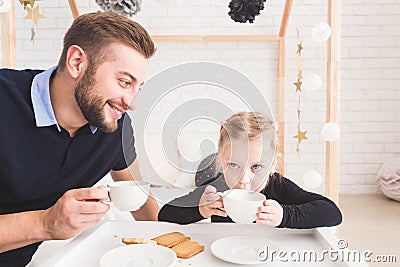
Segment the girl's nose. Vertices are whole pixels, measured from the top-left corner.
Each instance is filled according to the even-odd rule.
[[[250,171],[252,170],[245,170],[239,181],[240,183],[245,184],[250,184],[254,176],[254,174]]]

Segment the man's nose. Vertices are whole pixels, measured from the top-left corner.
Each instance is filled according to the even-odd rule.
[[[127,91],[125,95],[123,96],[122,101],[123,99],[123,104],[127,106],[129,108],[127,109],[132,109],[133,105],[133,101],[136,94],[138,90],[138,88],[134,88],[134,89]]]

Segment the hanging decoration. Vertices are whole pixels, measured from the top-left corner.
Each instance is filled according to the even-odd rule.
[[[320,173],[315,170],[307,170],[303,175],[303,182],[306,188],[314,190],[320,187],[322,183],[322,177]]]
[[[324,141],[328,141],[330,142],[334,141],[339,138],[341,132],[340,127],[335,123],[329,122],[325,124],[321,131],[321,136]]]
[[[322,86],[322,80],[320,76],[316,74],[312,73],[307,73],[309,74],[305,74],[303,80],[302,79],[303,85],[303,91],[312,92],[318,91]]]
[[[40,14],[39,7],[39,5],[34,6],[36,2],[41,0],[19,0],[20,3],[23,7],[26,12],[27,10],[27,15],[22,19],[28,20],[32,20],[33,24],[31,30],[31,35],[30,40],[34,43],[36,34],[35,29],[38,25],[39,20],[42,19],[46,18],[44,15]]]
[[[331,30],[330,25],[324,22],[320,22],[320,23],[314,25],[311,30],[311,36],[312,40],[316,42],[320,42],[327,41],[329,38],[331,34]]]
[[[100,7],[103,11],[116,13],[118,14],[129,18],[141,11],[141,6],[142,0],[96,0],[96,2]]]
[[[31,29],[31,35],[30,42],[31,40],[34,44],[34,39],[36,34],[33,27]]]
[[[302,41],[300,40],[297,45],[297,48],[295,60],[295,65],[297,68],[297,81],[292,84],[294,84],[296,88],[296,92],[298,96],[297,117],[298,121],[297,126],[297,135],[296,135],[292,137],[297,139],[296,153],[300,153],[300,145],[301,141],[306,140],[308,139],[306,135],[308,131],[301,131],[301,109],[300,111],[301,98],[302,86],[303,82],[302,65],[303,58],[301,57],[302,49],[303,51]],[[298,28],[296,28],[297,34],[297,39],[300,39],[300,33]]]
[[[264,2],[267,0],[232,0],[229,4],[230,12],[229,10],[228,15],[236,22],[242,23],[246,23],[248,21],[251,23],[255,22],[254,21],[256,16],[260,14],[260,11],[264,9]]]
[[[0,0],[0,13],[4,13],[8,12],[11,8],[11,0]]]

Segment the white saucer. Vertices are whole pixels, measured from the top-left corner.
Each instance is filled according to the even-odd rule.
[[[213,255],[220,259],[231,263],[240,264],[264,264],[270,261],[265,257],[266,253],[271,254],[272,250],[278,252],[279,248],[276,243],[268,239],[263,237],[251,236],[231,236],[215,240],[211,245],[211,251]],[[268,250],[265,249],[268,247]]]
[[[163,246],[152,244],[134,244],[115,248],[109,251],[102,256],[99,263],[101,267],[129,267],[138,266],[143,267],[152,266],[156,267],[161,266],[169,267],[174,265],[176,263],[177,259],[175,252],[170,249]]]

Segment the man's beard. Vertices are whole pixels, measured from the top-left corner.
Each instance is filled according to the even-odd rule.
[[[75,98],[80,109],[85,119],[93,126],[98,127],[102,132],[110,133],[116,131],[118,127],[118,123],[115,121],[110,123],[106,123],[105,120],[104,108],[105,104],[101,96],[97,92],[97,84],[95,78],[95,69],[93,66],[89,66],[85,72],[80,80],[79,80],[75,90]]]

